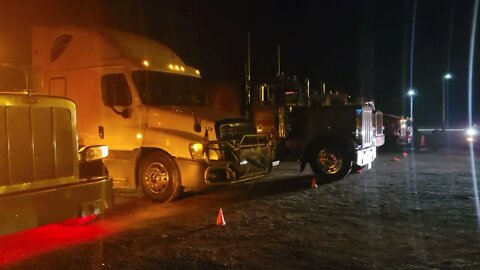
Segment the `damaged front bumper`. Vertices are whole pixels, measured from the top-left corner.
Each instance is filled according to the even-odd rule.
[[[244,181],[263,176],[270,172],[272,165],[272,146],[268,138],[265,134],[254,134],[252,135],[246,135],[239,141],[213,141],[208,143],[205,150],[206,161],[208,165],[205,175],[205,181],[210,184],[226,182]]]
[[[210,141],[204,147],[205,159],[200,162],[196,160],[177,159],[177,163],[181,167],[181,171],[189,172],[188,175],[182,175],[182,184],[186,190],[196,189],[201,186],[218,185],[245,181],[250,180],[264,176],[270,172],[273,166],[279,162],[272,162],[273,152],[273,148],[271,143],[265,134],[244,135],[241,140],[219,141]],[[203,175],[203,183],[191,181],[191,179],[198,178],[198,174]]]

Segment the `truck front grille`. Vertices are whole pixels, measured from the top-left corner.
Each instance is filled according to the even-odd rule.
[[[239,140],[243,138],[243,136],[250,134],[256,134],[256,129],[253,123],[245,119],[228,119],[216,123],[216,127],[219,140]]]
[[[383,134],[383,113],[379,111],[378,110],[375,114],[376,122],[375,120],[376,130],[376,134],[378,135]]]
[[[0,186],[14,185],[60,177],[66,177],[74,175],[74,166],[72,157],[76,154],[73,150],[76,148],[75,139],[72,135],[72,122],[70,110],[66,108],[42,107],[38,107],[27,105],[23,106],[0,104]]]
[[[362,111],[362,143],[363,147],[367,147],[371,145],[372,145],[373,141],[373,131],[374,133],[372,121],[373,120],[372,115],[372,111],[371,107],[367,106],[363,106]]]

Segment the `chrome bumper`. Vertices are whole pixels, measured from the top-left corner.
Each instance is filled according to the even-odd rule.
[[[113,193],[113,185],[112,180],[105,177],[99,177],[92,179],[84,180],[68,184],[59,185],[31,190],[25,190],[13,193],[0,195],[0,235],[11,233],[73,218],[102,213],[104,209],[113,207],[114,200]]]

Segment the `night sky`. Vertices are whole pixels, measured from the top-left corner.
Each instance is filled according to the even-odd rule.
[[[313,88],[319,88],[321,82],[325,82],[328,90],[339,90],[355,96],[363,96],[375,100],[378,109],[390,114],[405,115],[409,112],[409,101],[405,94],[410,85],[410,48],[414,0],[258,0],[206,1],[190,0],[164,1],[79,0],[75,1],[53,0],[0,0],[0,62],[15,62],[28,64],[30,60],[30,27],[34,24],[79,24],[94,27],[99,25],[112,27],[146,36],[161,42],[173,49],[186,63],[201,69],[204,80],[235,82],[243,85],[245,74],[245,64],[247,56],[247,32],[251,35],[252,82],[256,83],[272,79],[276,73],[276,64],[277,45],[281,47],[281,70],[287,75],[310,79]],[[449,82],[449,123],[453,126],[463,127],[467,120],[467,74],[470,38],[474,0],[418,0],[417,7],[413,56],[412,87],[419,92],[414,99],[414,115],[419,127],[441,126],[441,98],[443,75],[449,70],[454,76]],[[474,100],[478,98],[479,78],[479,42],[477,38],[474,75]],[[474,120],[479,122],[479,106],[474,103]]]

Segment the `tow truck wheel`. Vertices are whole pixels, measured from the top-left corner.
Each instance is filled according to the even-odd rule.
[[[332,147],[319,147],[316,152],[315,156],[311,162],[311,166],[314,173],[319,176],[327,182],[339,180],[347,176],[350,172],[352,168],[352,159],[345,150],[340,149]]]
[[[181,184],[179,171],[174,160],[166,154],[159,152],[149,153],[141,162],[139,169],[139,178],[144,194],[151,199],[157,202],[167,202],[176,199],[179,195],[181,191]]]

